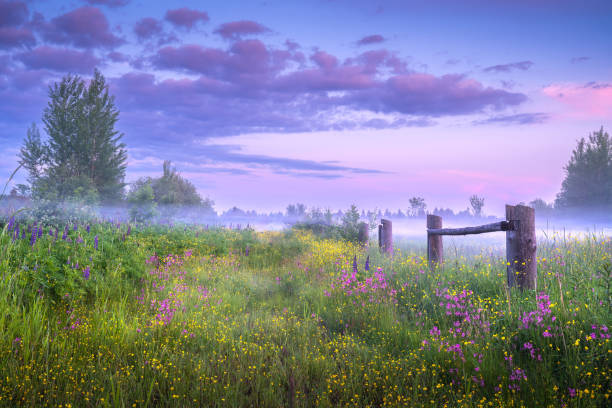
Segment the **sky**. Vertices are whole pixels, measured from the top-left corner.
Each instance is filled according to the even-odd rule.
[[[171,160],[180,173],[194,184],[202,196],[214,199],[218,212],[234,206],[262,211],[279,211],[295,201],[322,208],[343,209],[354,203],[360,208],[408,209],[411,196],[424,197],[428,206],[464,210],[473,193],[485,198],[484,213],[502,215],[505,205],[541,198],[551,202],[560,189],[565,167],[578,140],[603,127],[609,132],[612,124],[612,2],[605,0],[490,0],[440,1],[329,0],[205,1],[97,0],[46,1],[0,0],[0,180],[6,180],[17,165],[20,146],[32,121],[44,130],[41,118],[48,101],[48,88],[70,72],[89,80],[96,68],[106,77],[120,115],[116,126],[128,151],[126,182],[160,174],[163,160]],[[23,182],[27,174],[19,173],[13,183]]]

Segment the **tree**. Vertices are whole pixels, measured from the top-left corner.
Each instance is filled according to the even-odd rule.
[[[157,206],[154,200],[154,193],[152,188],[150,182],[140,184],[137,188],[133,188],[128,195],[129,211],[131,220],[137,222],[145,222],[152,219],[158,215]]]
[[[305,216],[306,212],[306,207],[305,205],[301,203],[296,203],[298,204],[291,204],[287,206],[287,216],[290,217],[295,218],[299,218]]]
[[[529,206],[533,208],[534,208],[535,212],[538,213],[542,213],[551,212],[553,209],[552,205],[547,203],[542,199],[541,198],[537,198],[530,202],[529,201]]]
[[[484,206],[484,201],[485,201],[483,197],[479,197],[476,195],[472,195],[469,200],[470,200],[470,205],[471,205],[474,216],[479,217],[482,215],[482,209]]]
[[[417,216],[425,214],[426,205],[425,200],[424,198],[420,197],[414,197],[408,200],[411,206],[410,210],[409,210],[412,215],[413,216]]]
[[[604,208],[612,208],[612,140],[602,127],[588,136],[588,140],[581,138],[573,151],[569,162],[564,168],[566,175],[562,183],[561,190],[555,201],[555,206],[561,208],[593,207]]]
[[[60,200],[85,197],[113,201],[123,197],[124,181],[127,155],[124,144],[119,141],[124,136],[114,129],[119,113],[114,104],[114,97],[110,95],[105,79],[99,71],[95,70],[93,79],[87,84],[78,76],[67,75],[59,82],[49,88],[49,101],[43,115],[43,122],[49,139],[44,143],[35,125],[30,128],[20,152],[20,161],[28,171],[29,179],[34,197]]]
[[[203,201],[195,187],[190,181],[183,178],[172,166],[171,161],[167,160],[163,162],[163,170],[162,177],[153,180],[152,186],[154,191],[157,202],[162,205],[184,205],[199,206]]]
[[[359,233],[360,215],[356,205],[352,204],[349,210],[345,212],[342,218],[341,226],[342,236],[346,239],[350,241],[357,241],[358,239]]]
[[[195,186],[188,180],[182,177],[172,165],[171,161],[167,160],[163,162],[162,176],[157,178],[146,177],[138,179],[136,182],[132,183],[132,191],[137,190],[147,185],[151,186],[154,196],[154,201],[159,205],[164,207],[164,215],[172,215],[177,206],[184,206],[197,207],[198,212],[214,212],[213,208],[214,202],[208,198],[204,199],[199,195]]]

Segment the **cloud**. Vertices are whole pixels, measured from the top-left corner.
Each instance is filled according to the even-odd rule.
[[[483,69],[483,72],[493,72],[497,73],[504,72],[509,72],[515,70],[522,70],[524,71],[529,69],[535,64],[531,61],[522,61],[518,62],[491,66]]]
[[[4,27],[0,27],[0,49],[8,49],[20,47],[27,47],[35,45],[36,41],[35,37],[30,30],[24,28]]]
[[[83,48],[92,48],[99,47],[112,48],[125,42],[110,32],[108,21],[105,16],[97,7],[85,6],[66,13],[47,22],[40,16],[34,22],[34,26],[39,30],[46,41],[57,44],[68,44]]]
[[[143,40],[149,39],[153,36],[161,34],[163,30],[161,22],[153,18],[147,17],[142,19],[135,23],[134,27],[134,31],[138,38],[138,39]]]
[[[542,90],[543,94],[555,100],[569,108],[566,116],[570,117],[585,118],[600,118],[609,119],[612,115],[612,85],[607,83],[601,83],[593,81],[585,84],[565,83],[549,85]]]
[[[182,146],[167,146],[164,150],[165,154],[171,156],[175,162],[193,163],[194,154],[202,159],[197,166],[189,166],[199,169],[210,169],[214,165],[223,167],[231,163],[238,172],[234,174],[243,174],[257,168],[268,169],[277,174],[285,174],[298,177],[337,178],[355,174],[366,174],[371,175],[386,174],[386,172],[374,169],[360,168],[345,166],[340,164],[313,160],[289,158],[258,154],[246,154],[241,152],[241,147],[236,145],[228,145],[191,143],[187,150]],[[156,150],[141,151],[142,162],[158,163],[158,159],[154,158]],[[138,156],[133,159],[138,162]],[[228,170],[219,170],[226,173]]]
[[[344,60],[321,50],[314,52],[307,61],[297,48],[280,50],[267,46],[259,40],[243,40],[232,43],[227,49],[206,47],[194,44],[162,47],[150,61],[158,69],[187,72],[201,76],[196,79],[189,79],[157,81],[153,75],[127,74],[117,81],[122,84],[118,88],[134,104],[158,111],[167,111],[171,117],[189,117],[195,127],[207,129],[209,133],[220,135],[244,132],[273,131],[289,132],[337,129],[354,129],[411,126],[430,126],[434,117],[479,113],[487,109],[499,110],[519,105],[528,99],[524,94],[486,86],[475,80],[456,74],[438,76],[410,71],[406,62],[387,50],[369,51]],[[377,120],[374,114],[392,115]]]
[[[262,34],[271,31],[268,28],[256,22],[248,20],[243,20],[241,21],[236,21],[223,24],[217,28],[214,32],[218,34],[225,39],[236,40],[241,38],[246,35]]]
[[[385,39],[382,35],[374,34],[376,35],[372,35],[366,36],[360,39],[357,43],[357,45],[365,45],[376,44],[381,43],[385,41]]]
[[[130,0],[85,0],[85,2],[91,5],[103,5],[112,8],[122,7],[128,4]]]
[[[573,64],[585,62],[591,59],[590,57],[585,56],[581,56],[579,57],[574,57],[570,59],[570,62]]]
[[[89,52],[84,52],[63,48],[56,48],[48,46],[42,46],[18,55],[15,57],[27,67],[33,69],[47,69],[60,72],[90,73],[101,61]]]
[[[107,58],[114,62],[120,63],[121,62],[128,62],[130,59],[128,55],[119,52],[113,51],[107,54]]]
[[[22,1],[12,1],[0,0],[0,27],[15,27],[20,25],[27,20],[29,14],[27,5]]]
[[[174,25],[180,27],[185,28],[189,30],[193,28],[198,21],[205,23],[209,21],[209,17],[206,12],[185,8],[178,8],[180,9],[168,10],[165,15],[165,19]]]
[[[508,115],[494,116],[486,119],[472,122],[477,125],[496,124],[517,125],[522,125],[539,124],[544,123],[550,119],[550,115],[545,113],[520,113],[522,114]]]
[[[498,110],[511,106],[519,105],[528,99],[524,95],[484,86],[475,80],[468,79],[461,75],[451,74],[438,77],[428,74],[414,73],[394,76],[374,87],[362,90],[343,98],[346,103],[356,108],[365,109],[377,112],[395,112],[407,114],[437,117],[437,116],[467,114],[479,112],[488,107]]]

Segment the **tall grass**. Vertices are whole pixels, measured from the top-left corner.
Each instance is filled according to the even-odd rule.
[[[508,291],[505,285],[505,258],[491,248],[446,250],[449,257],[443,268],[428,271],[422,246],[407,242],[392,258],[381,256],[375,248],[361,248],[340,240],[318,239],[305,232],[266,233],[182,226],[135,227],[125,224],[99,223],[73,226],[49,233],[49,227],[32,243],[32,233],[39,226],[20,224],[18,239],[13,224],[0,237],[0,406],[414,406],[605,406],[609,403],[612,374],[612,355],[609,331],[612,316],[610,239],[602,236],[540,242],[537,291]]]

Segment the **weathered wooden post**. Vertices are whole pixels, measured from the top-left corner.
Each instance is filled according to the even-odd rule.
[[[379,248],[383,253],[392,254],[393,250],[392,235],[392,222],[389,220],[381,219],[381,225],[379,225]]]
[[[507,278],[508,286],[513,287],[518,285],[521,290],[526,289],[535,289],[537,278],[537,265],[536,254],[537,250],[535,228],[535,211],[533,208],[521,205],[511,206],[506,204],[506,217],[507,221],[513,221],[514,228],[506,231]]]
[[[432,234],[428,231],[427,247],[427,251],[429,263],[429,267],[432,269],[439,265],[443,262],[443,246],[442,235],[436,235]],[[442,229],[442,217],[430,214],[427,214],[427,229]]]
[[[368,244],[369,242],[369,226],[366,222],[363,222],[359,223],[359,229],[358,238],[359,244],[364,246]]]

